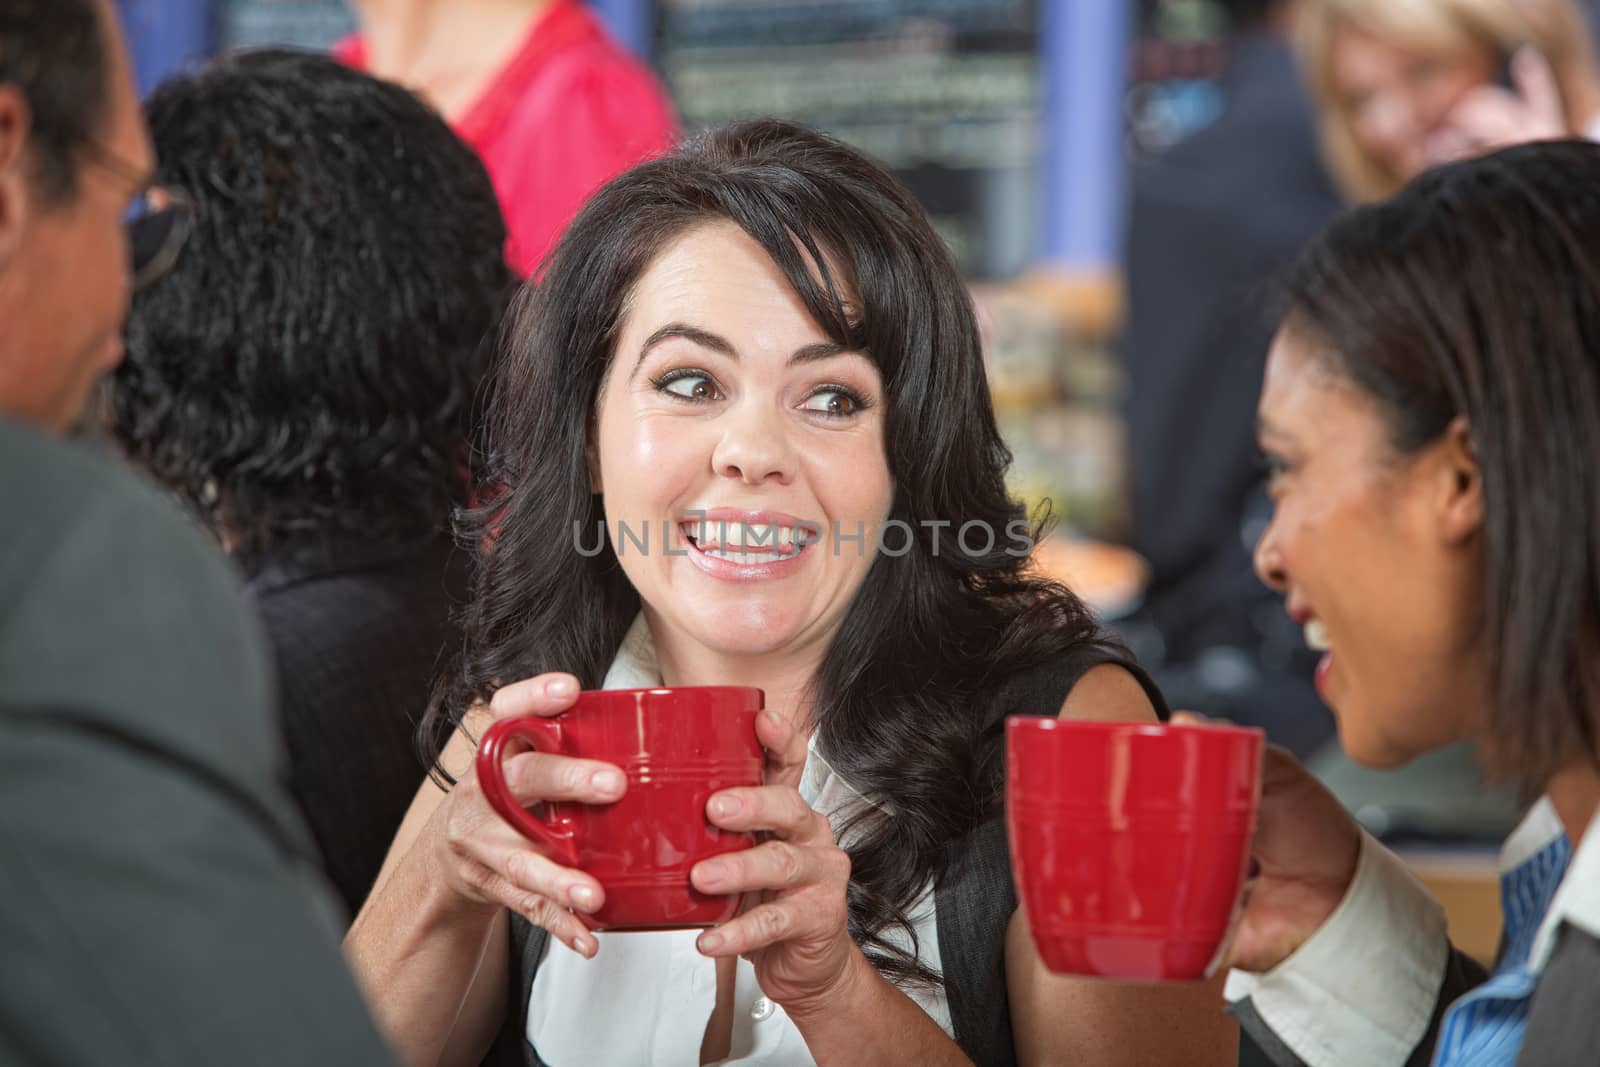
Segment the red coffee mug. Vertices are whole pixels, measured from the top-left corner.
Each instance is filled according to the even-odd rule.
[[[594,930],[652,930],[707,927],[734,917],[739,896],[701,894],[690,885],[689,870],[702,859],[752,846],[753,835],[723,831],[709,823],[704,810],[710,797],[722,789],[763,785],[765,754],[755,732],[755,719],[765,704],[762,689],[739,687],[666,687],[649,689],[584,691],[570,710],[550,718],[530,717],[499,720],[484,735],[476,756],[477,776],[491,807],[553,861],[594,875],[604,889],[605,901],[597,913],[578,915]],[[515,737],[540,752],[608,762],[621,768],[629,780],[625,796],[610,805],[546,802],[542,818],[521,807],[507,787],[502,766],[506,745]]]
[[[1065,721],[1048,717],[1014,716],[1007,720],[1007,822],[1014,881],[1033,939],[1047,968],[1053,972],[1137,981],[1189,981],[1209,977],[1221,960],[1237,911],[1249,860],[1259,798],[1263,731],[1249,728]]]

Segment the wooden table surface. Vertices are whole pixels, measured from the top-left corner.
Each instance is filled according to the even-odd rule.
[[[1450,938],[1455,945],[1487,966],[1491,966],[1498,948],[1502,923],[1497,851],[1486,849],[1413,848],[1396,852],[1410,870],[1444,906]]]

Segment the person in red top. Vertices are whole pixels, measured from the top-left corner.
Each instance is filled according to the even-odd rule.
[[[665,92],[647,67],[609,36],[597,18],[578,0],[355,0],[362,31],[336,44],[333,55],[348,65],[414,89],[435,107],[483,159],[501,202],[509,233],[506,258],[521,275],[531,276],[590,193],[619,172],[670,147],[678,137],[678,122]]]

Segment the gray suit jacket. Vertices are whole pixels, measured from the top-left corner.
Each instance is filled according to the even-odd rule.
[[[340,930],[308,833],[283,786],[281,740],[272,717],[271,673],[259,629],[244,606],[239,582],[216,551],[165,501],[107,460],[0,418],[0,902],[0,1062],[35,1065],[392,1064],[339,953]]]

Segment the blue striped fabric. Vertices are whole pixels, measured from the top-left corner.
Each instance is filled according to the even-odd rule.
[[[1433,1067],[1512,1067],[1521,1045],[1531,1000],[1540,977],[1527,966],[1534,939],[1572,857],[1572,847],[1564,834],[1560,834],[1521,864],[1501,874],[1501,892],[1505,929],[1504,951],[1493,975],[1486,983],[1460,998],[1448,1009],[1442,1021]]]

